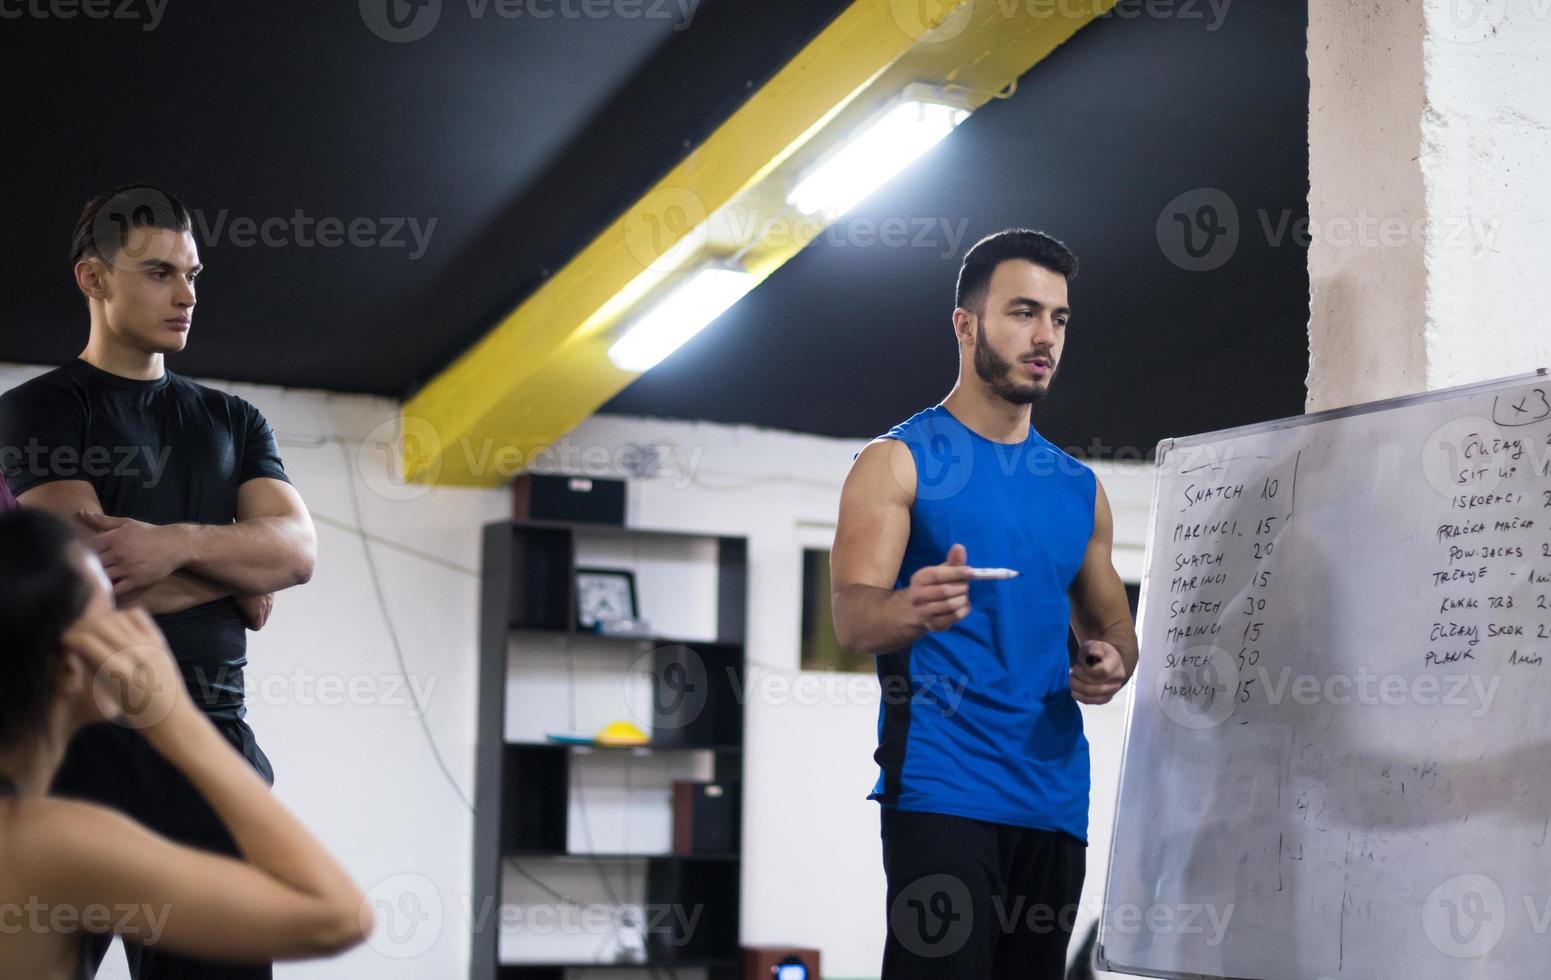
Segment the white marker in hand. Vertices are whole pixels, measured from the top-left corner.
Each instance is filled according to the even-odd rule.
[[[1007,568],[970,568],[969,573],[970,580],[995,580],[1016,578],[1020,575],[1019,571]]]

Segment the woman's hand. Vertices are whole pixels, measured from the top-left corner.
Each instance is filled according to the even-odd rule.
[[[140,609],[106,610],[85,616],[65,632],[61,640],[66,651],[83,658],[92,679],[94,695],[106,716],[123,726],[148,732],[183,710],[193,710],[193,705],[166,641],[148,613]]]

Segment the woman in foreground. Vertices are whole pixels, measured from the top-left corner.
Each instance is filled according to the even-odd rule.
[[[194,706],[156,624],[143,611],[114,611],[111,586],[96,560],[63,523],[39,510],[0,512],[0,977],[70,980],[92,976],[81,952],[90,934],[116,933],[190,957],[235,963],[332,956],[362,942],[371,933],[372,917],[358,888]],[[133,726],[194,785],[221,817],[248,860],[235,860],[172,843],[113,810],[46,794],[74,732],[106,720]]]

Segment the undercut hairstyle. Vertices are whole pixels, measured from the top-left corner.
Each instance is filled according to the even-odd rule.
[[[71,267],[85,258],[98,258],[110,262],[127,243],[133,228],[156,228],[188,233],[192,228],[190,213],[178,197],[152,186],[131,184],[117,187],[90,200],[85,206],[72,234]]]
[[[91,598],[90,586],[74,562],[75,537],[64,521],[36,508],[21,508],[0,514],[0,626],[0,747],[11,747],[40,734],[55,696],[63,633],[82,615]]]
[[[1010,260],[1026,260],[1061,275],[1070,283],[1078,272],[1078,259],[1062,242],[1042,232],[1026,229],[1007,229],[982,239],[969,249],[964,258],[958,279],[955,302],[957,307],[983,314],[990,280],[1002,262]]]

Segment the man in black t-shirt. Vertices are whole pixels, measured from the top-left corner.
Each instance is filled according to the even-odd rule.
[[[262,628],[276,591],[306,582],[312,574],[317,539],[306,506],[287,478],[266,419],[245,400],[183,379],[165,368],[163,356],[183,349],[190,328],[200,264],[187,210],[175,198],[150,188],[135,186],[90,201],[76,229],[73,245],[74,276],[91,312],[90,340],[78,359],[0,395],[0,471],[22,505],[45,508],[73,521],[94,548],[112,580],[119,606],[139,606],[154,614],[175,655],[192,695],[227,739],[272,783],[273,773],[244,718],[245,628]],[[238,852],[221,821],[187,781],[130,728],[103,725],[83,731],[72,744],[53,791],[117,807],[168,838],[236,856]],[[199,964],[126,942],[132,973],[140,980],[254,980],[273,976],[270,967]]]

